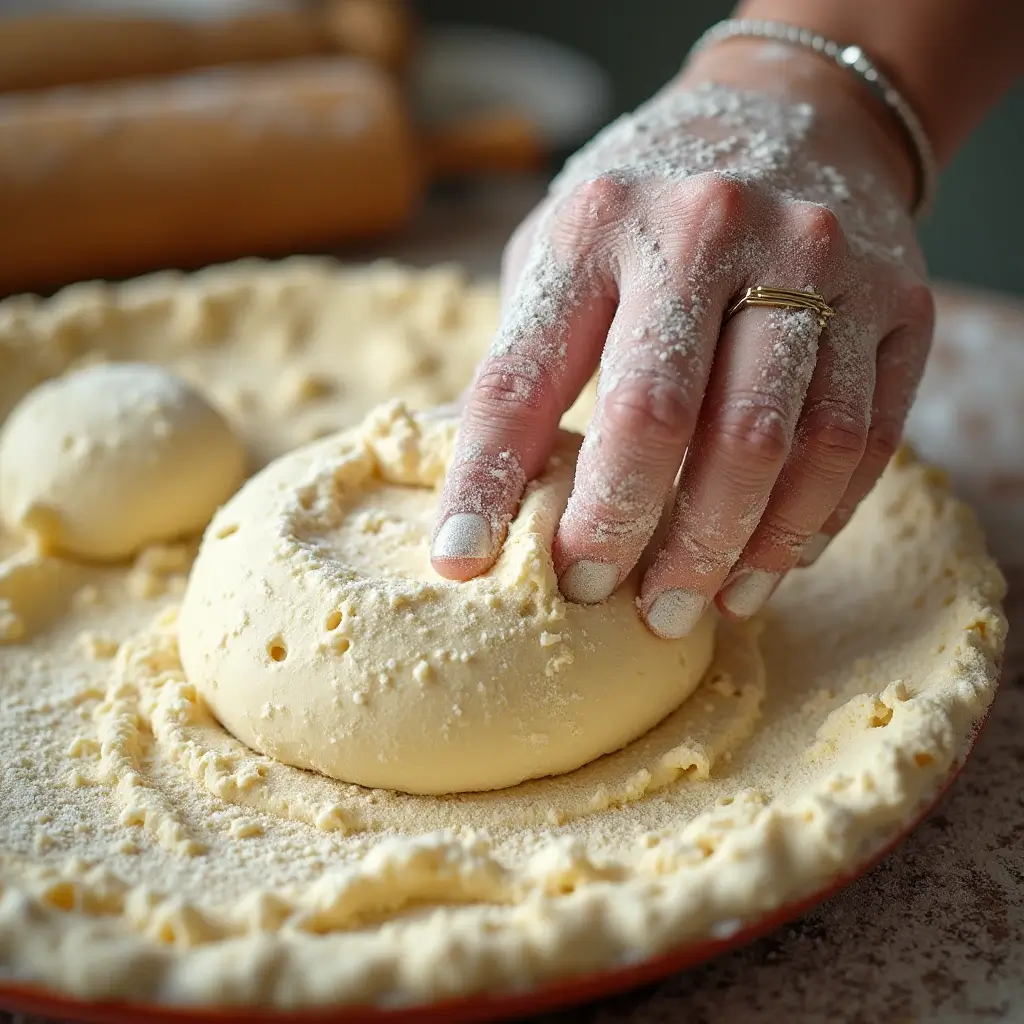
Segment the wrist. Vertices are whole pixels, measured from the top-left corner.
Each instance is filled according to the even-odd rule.
[[[830,162],[854,162],[882,177],[909,211],[917,188],[917,158],[893,115],[848,71],[820,55],[791,44],[769,40],[738,37],[722,41],[694,54],[671,86],[688,89],[709,81],[774,96],[781,102],[808,102],[815,110],[815,138],[811,145],[822,146]]]
[[[1015,1],[1001,3],[972,0],[857,0],[845,3],[826,0],[739,0],[734,18],[774,21],[792,25],[847,45],[859,46],[874,61],[918,116],[940,166],[944,165],[1000,95],[1008,89],[1021,73],[1021,54],[1024,41],[1024,4]]]

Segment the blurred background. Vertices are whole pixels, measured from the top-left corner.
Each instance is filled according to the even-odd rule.
[[[0,0],[0,293],[49,289],[80,278],[125,276],[163,267],[186,268],[239,256],[328,251],[359,258],[384,251],[417,261],[478,255],[477,270],[493,270],[502,237],[534,202],[551,172],[603,122],[641,102],[674,74],[692,42],[711,23],[730,14],[727,0],[580,5],[563,0],[45,0]],[[1024,206],[1019,201],[1019,169],[1024,163],[1024,89],[1019,84],[975,135],[944,176],[937,207],[922,229],[933,277],[1024,294]],[[370,59],[377,77],[347,66],[352,55]]]

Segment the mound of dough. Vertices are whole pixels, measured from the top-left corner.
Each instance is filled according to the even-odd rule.
[[[213,518],[192,571],[179,620],[180,653],[187,675],[223,724],[247,745],[278,760],[361,785],[421,794],[489,790],[571,770],[631,742],[680,705],[697,686],[713,654],[714,624],[710,616],[684,641],[664,641],[648,632],[637,615],[635,577],[602,606],[568,605],[559,595],[549,547],[570,491],[579,437],[563,433],[544,475],[530,486],[497,564],[487,575],[462,585],[443,581],[429,565],[429,542],[436,498],[454,442],[455,422],[415,418],[396,404],[371,413],[362,426],[285,455],[255,477]]]
[[[41,548],[90,559],[115,560],[128,557],[147,544],[200,532],[217,507],[236,490],[244,476],[244,446],[221,415],[191,386],[162,368],[140,364],[102,364],[45,383],[27,395],[12,412],[0,435],[0,516],[8,529],[33,535]]]

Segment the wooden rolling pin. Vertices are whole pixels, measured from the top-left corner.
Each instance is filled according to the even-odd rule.
[[[529,125],[513,116],[455,127],[425,143],[414,134],[394,79],[374,64],[350,58],[323,58],[256,67],[241,67],[170,78],[0,97],[0,293],[42,288],[85,277],[129,275],[160,267],[189,267],[244,255],[268,255],[318,249],[394,231],[406,222],[431,174],[530,166],[539,160],[540,147]]]
[[[398,74],[405,70],[415,48],[416,36],[416,21],[406,0],[326,0],[321,9],[319,15],[332,46],[341,52],[366,57]]]
[[[411,52],[415,33],[412,17],[404,0],[306,0],[274,8],[222,17],[189,18],[107,14],[73,11],[0,18],[0,91],[29,90],[167,74],[208,66],[264,61],[338,52],[367,57],[394,71],[402,70]]]

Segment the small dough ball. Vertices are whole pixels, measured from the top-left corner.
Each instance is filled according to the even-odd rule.
[[[373,413],[362,426],[284,455],[247,483],[213,518],[195,561],[179,617],[179,649],[187,675],[221,723],[248,746],[287,763],[357,784],[425,795],[498,789],[532,778],[569,772],[638,738],[678,707],[695,689],[713,657],[715,621],[710,615],[684,640],[660,640],[645,628],[635,608],[637,572],[605,603],[587,607],[566,603],[559,592],[551,555],[552,538],[572,487],[579,437],[562,433],[545,473],[530,485],[495,567],[466,584],[444,581],[429,565],[429,543],[438,494],[453,449],[456,421],[412,416],[397,404]]]
[[[18,403],[0,432],[0,517],[8,529],[33,535],[42,548],[98,561],[125,559],[146,545],[199,532],[244,479],[245,447],[223,417],[191,386],[163,368],[142,364],[103,364],[43,383]]]

